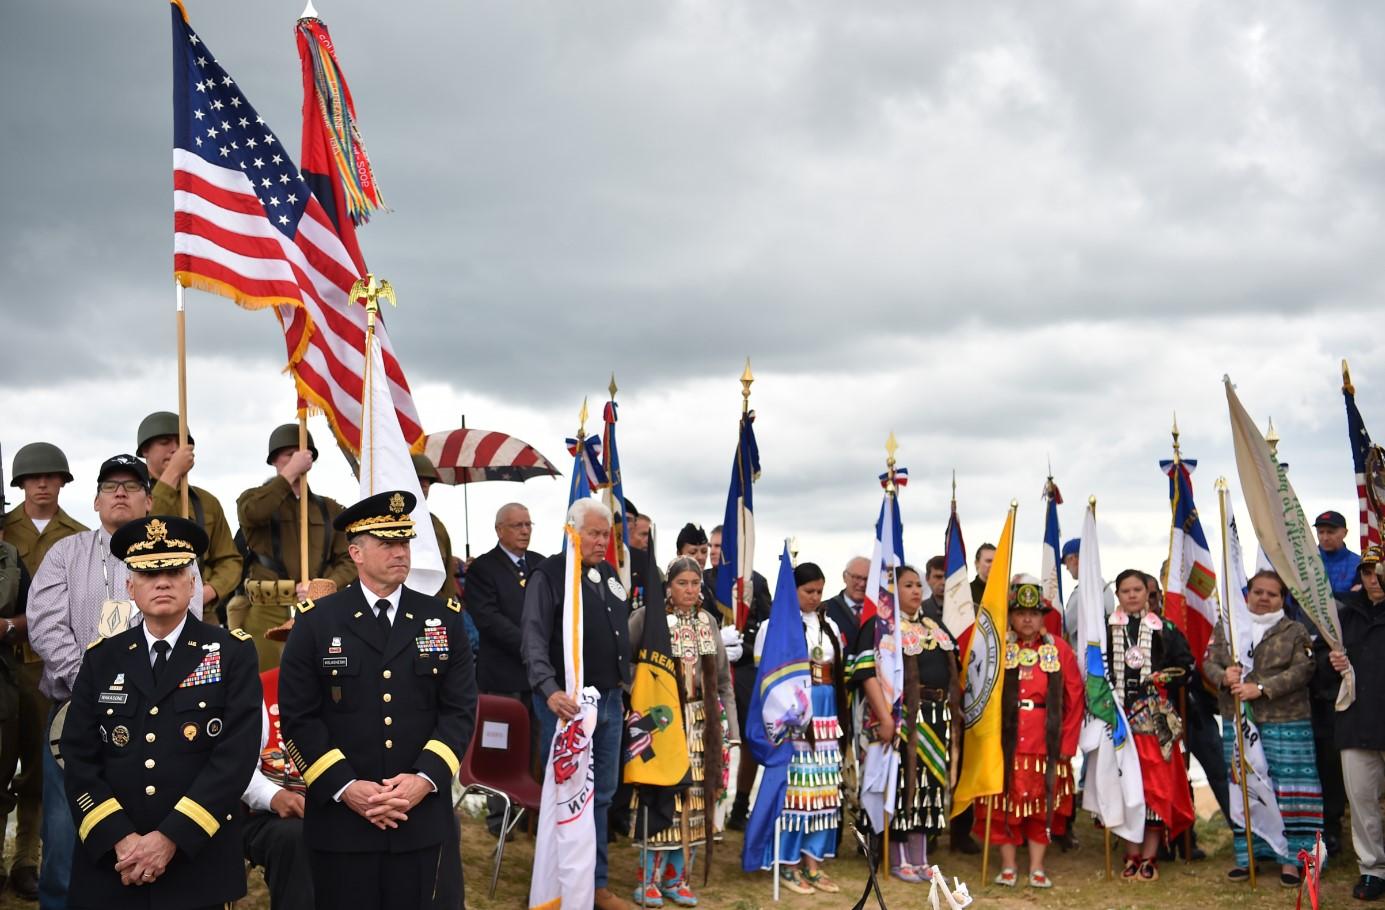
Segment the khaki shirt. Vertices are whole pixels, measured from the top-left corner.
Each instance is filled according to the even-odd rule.
[[[204,522],[203,529],[210,539],[207,551],[199,557],[198,565],[204,582],[214,588],[219,603],[225,604],[241,581],[242,561],[220,503],[210,492],[192,485],[189,492],[201,505]],[[160,480],[153,486],[151,514],[164,515],[181,515],[181,492]],[[190,500],[190,517],[196,521],[197,510]]]
[[[41,533],[24,511],[22,503],[4,516],[4,539],[15,547],[31,577],[35,576],[44,557],[56,542],[66,537],[89,530],[88,528],[69,516],[60,508]]]
[[[452,558],[453,554],[450,542],[450,537],[442,521],[434,514],[430,514],[440,552],[446,577],[442,586],[435,596],[445,599],[459,597],[456,579],[452,569]]]
[[[272,479],[257,487],[244,491],[237,500],[239,525],[247,545],[254,553],[279,560],[288,571],[287,579],[255,558],[250,563],[248,577],[253,580],[286,580],[300,582],[312,577],[326,578],[335,582],[339,590],[357,579],[357,571],[348,553],[345,535],[331,527],[330,523],[342,510],[342,505],[326,497],[328,526],[323,525],[322,514],[316,502],[310,502],[308,508],[308,551],[310,575],[302,574],[299,556],[299,502],[286,479],[276,474]],[[279,518],[280,552],[275,554],[271,545],[271,521],[273,517]],[[324,534],[330,534],[330,551],[326,566],[322,565]]]

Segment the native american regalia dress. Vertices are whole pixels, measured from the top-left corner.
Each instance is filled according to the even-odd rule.
[[[831,619],[818,613],[802,613],[802,618],[812,673],[811,699],[813,720],[804,733],[790,740],[793,752],[789,763],[785,801],[781,817],[780,862],[795,863],[803,853],[818,861],[835,856],[836,839],[841,813],[841,741],[843,730],[838,718],[838,705],[845,705],[842,690],[845,662],[840,631]],[[773,845],[770,841],[761,868],[771,870],[773,863]],[[757,655],[767,628],[765,623],[757,640]]]
[[[904,711],[907,716],[912,702],[917,729],[911,733],[905,723],[897,730],[894,745],[900,756],[895,805],[891,807],[890,828],[894,834],[921,833],[933,835],[947,828],[947,800],[949,792],[954,718],[959,716],[958,649],[952,636],[936,622],[920,614],[915,619],[900,616],[899,635],[905,662],[906,689],[914,681],[916,698],[911,699],[906,690]],[[863,625],[853,648],[851,680],[854,686],[863,686],[866,680],[876,677],[876,644],[878,631],[886,625],[878,617]],[[871,718],[864,723],[863,738],[874,741],[875,720]],[[914,760],[908,759],[912,744]]]
[[[1194,662],[1186,639],[1172,623],[1149,611],[1131,615],[1118,608],[1109,619],[1107,661],[1114,695],[1124,707],[1139,758],[1146,804],[1146,825],[1163,825],[1173,839],[1193,823],[1194,817],[1183,749],[1183,723],[1173,703],[1174,693],[1192,678]],[[1159,671],[1171,674],[1167,682],[1160,683],[1151,678]]]
[[[689,847],[705,844],[707,800],[705,786],[706,758],[706,669],[715,666],[715,693],[713,701],[717,706],[714,720],[721,728],[722,734],[714,739],[720,760],[710,763],[720,779],[715,781],[716,789],[725,789],[729,765],[729,741],[737,737],[739,728],[730,670],[715,618],[702,608],[686,614],[670,608],[666,616],[673,659],[678,667],[679,686],[683,699],[683,714],[690,759],[690,786],[683,792],[675,793],[675,823],[649,838],[648,849],[656,851],[682,850],[683,845],[681,814],[686,804],[688,813]],[[639,798],[637,785],[632,795],[631,838],[637,848],[642,846],[639,836]],[[631,641],[642,641],[646,611],[640,608],[630,618]]]
[[[1066,641],[1045,631],[1030,641],[1020,641],[1014,631],[1008,632],[1006,640],[1002,697],[1002,743],[1006,765],[1005,793],[988,801],[996,804],[990,832],[991,844],[1023,845],[1027,840],[1046,845],[1054,816],[1072,816],[1074,784],[1070,761],[1076,752],[1085,709],[1085,681],[1072,650]],[[978,800],[974,831],[984,838],[987,798]]]

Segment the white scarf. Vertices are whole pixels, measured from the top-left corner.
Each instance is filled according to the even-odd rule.
[[[1265,614],[1249,613],[1251,638],[1251,645],[1252,649],[1258,646],[1266,633],[1284,617],[1284,613],[1281,609]]]

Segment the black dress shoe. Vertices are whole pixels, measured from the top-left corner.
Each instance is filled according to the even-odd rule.
[[[726,822],[726,829],[736,831],[744,831],[748,821],[749,807],[748,800],[738,797],[735,800]]]
[[[1385,880],[1378,876],[1362,875],[1352,890],[1353,897],[1359,900],[1374,901],[1385,895]]]
[[[951,840],[949,848],[950,852],[959,853],[969,855],[975,855],[981,853],[981,847],[974,837],[969,835],[963,838],[958,838],[954,836]]]
[[[26,866],[18,866],[11,870],[10,881],[16,894],[23,899],[29,901],[35,901],[38,897],[38,867],[25,865]]]

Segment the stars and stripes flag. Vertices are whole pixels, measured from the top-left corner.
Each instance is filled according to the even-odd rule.
[[[760,472],[758,449],[753,429],[754,411],[746,411],[741,416],[736,450],[728,493],[722,533],[722,567],[718,569],[715,595],[721,614],[734,616],[736,628],[743,630],[749,617],[752,592],[754,541],[753,484]]]
[[[1362,552],[1368,547],[1381,545],[1382,510],[1385,510],[1385,503],[1379,502],[1372,494],[1370,465],[1373,460],[1380,464],[1379,448],[1374,446],[1355,401],[1355,390],[1343,362],[1343,391],[1359,506],[1360,530],[1360,540]]]
[[[1091,812],[1107,828],[1128,841],[1137,842],[1143,838],[1145,826],[1145,799],[1139,759],[1124,710],[1114,695],[1105,664],[1107,629],[1104,595],[1106,582],[1102,576],[1094,506],[1089,503],[1081,536],[1079,568],[1077,632],[1082,651],[1087,710],[1079,746],[1086,756],[1082,807]]]
[[[1217,604],[1215,563],[1209,549],[1194,501],[1190,475],[1196,464],[1196,460],[1160,461],[1160,468],[1168,475],[1172,515],[1169,558],[1165,585],[1164,614],[1187,638],[1198,667],[1200,668],[1217,618]]]
[[[902,537],[902,519],[897,502],[897,488],[907,483],[907,471],[899,468],[892,479],[889,471],[880,478],[885,490],[876,526],[876,535],[861,614],[862,626],[875,617],[883,621],[876,625],[875,657],[876,675],[885,700],[898,721],[904,686],[904,672],[901,643],[899,639],[897,570],[905,564]],[[884,813],[894,809],[899,765],[899,753],[892,745],[872,741],[867,747],[861,774],[860,801],[876,831],[884,831]],[[850,637],[855,638],[853,631],[843,630]]]
[[[170,4],[173,48],[174,273],[180,284],[225,296],[250,309],[273,308],[283,328],[291,374],[301,399],[324,412],[343,446],[356,456],[360,451],[365,349],[365,310],[349,301],[350,288],[362,274],[328,216],[276,136],[192,28],[179,1]],[[376,325],[392,399],[405,440],[412,446],[421,444],[422,430],[409,388],[383,324]]]

